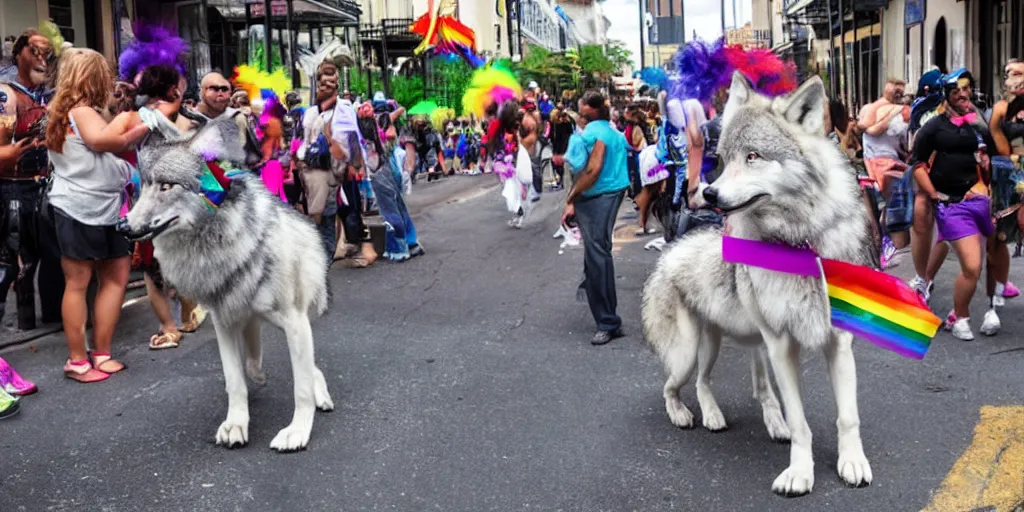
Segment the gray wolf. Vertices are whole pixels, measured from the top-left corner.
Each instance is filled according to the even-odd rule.
[[[153,239],[154,255],[160,263],[164,277],[184,295],[194,298],[212,312],[228,396],[228,415],[215,434],[216,443],[227,447],[242,446],[248,442],[249,415],[244,370],[255,383],[264,383],[260,329],[263,320],[284,330],[293,371],[295,408],[292,422],[272,439],[270,448],[282,452],[299,450],[307,447],[312,428],[315,407],[326,412],[334,408],[322,372],[315,366],[310,316],[322,314],[328,305],[327,255],[319,234],[310,221],[272,195],[256,175],[233,179],[222,203],[215,209],[209,209],[199,184],[206,160],[244,162],[246,154],[240,145],[237,125],[228,118],[217,118],[191,134],[182,135],[165,126],[151,134],[139,154],[142,184],[139,200],[118,227],[132,239]]]
[[[772,490],[782,495],[803,495],[813,490],[814,474],[810,431],[804,415],[799,380],[801,350],[822,350],[827,361],[838,408],[838,473],[848,485],[869,485],[873,476],[860,439],[855,364],[851,347],[853,335],[832,328],[826,293],[819,280],[726,263],[722,260],[723,229],[708,227],[684,236],[662,255],[643,290],[642,319],[646,341],[662,361],[668,377],[663,389],[667,413],[674,426],[692,428],[695,417],[679,398],[680,388],[698,367],[696,389],[704,426],[715,432],[728,427],[710,389],[710,376],[724,334],[753,349],[752,367],[754,398],[759,400],[770,438],[791,441],[790,466],[773,481]],[[724,116],[719,152],[724,163],[723,175],[702,192],[703,200],[726,214],[726,228],[734,237],[799,245],[808,243],[823,257],[866,265],[871,263],[867,219],[853,171],[840,151],[823,136],[825,93],[821,79],[813,78],[790,95],[772,100],[755,93],[742,75],[734,75]],[[786,413],[784,418],[765,367],[769,360],[778,383]]]

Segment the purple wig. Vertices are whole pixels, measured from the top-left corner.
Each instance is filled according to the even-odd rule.
[[[727,46],[723,37],[710,44],[700,40],[694,40],[681,47],[674,56],[674,61],[678,75],[671,88],[670,97],[681,100],[694,99],[704,104],[710,101],[715,92],[730,85],[733,72],[740,71],[751,81],[756,91],[769,96],[776,96],[790,92],[796,88],[795,69],[792,64],[786,63],[767,50],[754,50],[746,51],[738,46]]]
[[[183,39],[174,34],[170,29],[157,25],[148,25],[139,20],[134,26],[135,39],[128,47],[124,49],[119,60],[119,75],[121,80],[132,82],[137,75],[146,68],[153,65],[165,65],[173,67],[183,74],[186,72],[187,55],[189,48]]]

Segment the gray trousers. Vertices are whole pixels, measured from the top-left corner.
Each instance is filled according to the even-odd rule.
[[[625,192],[620,191],[587,198],[580,198],[575,201],[575,213],[583,239],[584,251],[584,279],[579,288],[586,292],[587,300],[598,329],[604,331],[611,331],[620,327],[622,323],[616,312],[617,302],[612,251],[612,238],[615,221]]]

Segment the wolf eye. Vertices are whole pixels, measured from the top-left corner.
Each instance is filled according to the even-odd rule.
[[[752,162],[761,158],[761,154],[760,156],[757,152],[749,152],[746,158],[748,162]]]
[[[174,185],[171,183],[160,183],[160,191],[168,191],[172,189]]]

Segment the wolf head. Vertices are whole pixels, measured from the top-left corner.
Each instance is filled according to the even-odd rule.
[[[820,229],[817,220],[828,218],[840,210],[848,209],[857,212],[859,204],[854,173],[837,148],[823,135],[826,98],[823,82],[817,77],[812,78],[791,94],[773,99],[756,93],[743,75],[736,73],[733,78],[728,101],[723,113],[722,128],[718,152],[724,163],[722,176],[702,191],[703,200],[726,213],[732,226],[745,224],[754,227],[759,234],[799,243],[813,238]]]
[[[182,134],[164,119],[148,138],[139,153],[139,167],[142,187],[139,198],[127,216],[119,222],[117,230],[136,240],[153,238],[165,233],[191,229],[210,214],[201,187],[201,178],[205,171],[205,161],[227,161],[237,164],[246,160],[246,150],[239,145],[238,128],[234,121],[225,116],[212,120],[204,120],[197,131]]]

